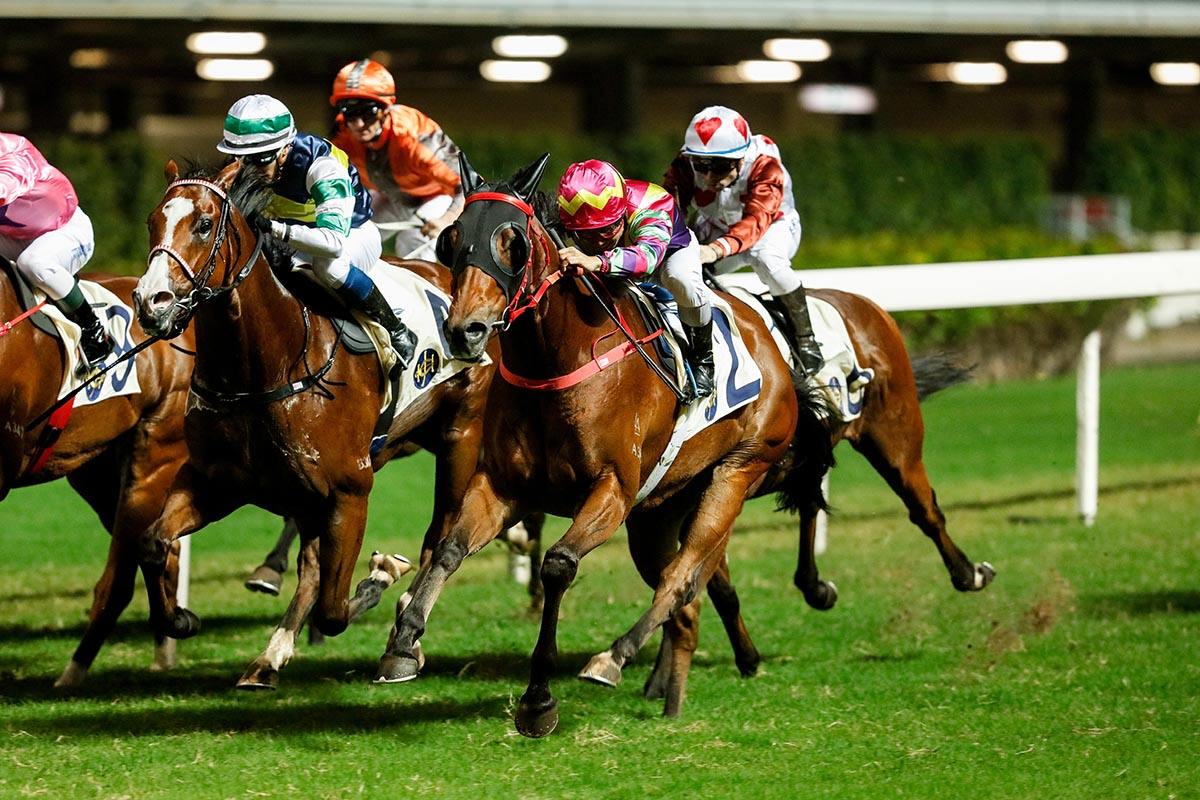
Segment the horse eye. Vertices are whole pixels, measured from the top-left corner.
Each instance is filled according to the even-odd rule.
[[[208,234],[212,228],[212,222],[210,218],[204,217],[199,220],[196,227],[198,233],[203,236]]]

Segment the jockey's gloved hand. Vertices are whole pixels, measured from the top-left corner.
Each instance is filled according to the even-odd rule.
[[[247,221],[253,229],[263,234],[270,234],[272,230],[271,220],[262,213],[254,212],[247,216]]]

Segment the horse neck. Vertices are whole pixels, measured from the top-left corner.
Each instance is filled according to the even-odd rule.
[[[289,370],[304,348],[306,334],[298,303],[275,278],[265,256],[260,253],[246,278],[233,290],[199,306],[194,321],[196,344],[196,371],[207,384],[214,388],[222,387],[238,391],[270,388],[287,379]]]

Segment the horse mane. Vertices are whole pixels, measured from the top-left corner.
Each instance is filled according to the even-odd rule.
[[[260,214],[266,209],[271,197],[270,187],[259,170],[239,169],[228,191],[228,197],[235,207],[245,216]],[[279,242],[272,237],[266,236],[263,243],[263,250],[272,271],[289,270],[292,249]],[[180,174],[180,179],[197,179],[209,181],[215,181],[227,164],[214,165],[195,162],[189,159],[186,163],[186,169]]]

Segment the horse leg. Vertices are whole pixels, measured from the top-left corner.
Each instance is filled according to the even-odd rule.
[[[198,633],[200,621],[194,613],[177,605],[174,582],[167,570],[169,554],[176,540],[228,515],[238,506],[240,500],[234,491],[217,491],[210,488],[191,464],[184,463],[175,476],[160,515],[142,533],[138,540],[138,557],[146,587],[152,628],[156,633],[178,639],[188,638]]]
[[[664,625],[664,642],[669,641],[672,647],[663,714],[669,717],[678,717],[681,712],[686,693],[686,683],[693,655],[698,643],[699,633],[699,622],[701,598],[697,596],[669,618]]]
[[[319,577],[316,603],[310,623],[323,635],[332,636],[340,634],[349,624],[351,611],[349,597],[355,563],[359,554],[365,530],[367,511],[367,494],[342,491],[335,494],[329,514],[298,521],[303,539],[319,538]]]
[[[645,583],[653,589],[660,583],[662,572],[678,549],[678,533],[681,526],[681,517],[670,509],[632,514],[626,521],[628,547],[636,568]],[[671,667],[672,647],[668,635],[664,632],[652,671],[643,687],[643,694],[648,700],[665,698]],[[609,660],[592,658],[578,675],[580,679],[612,687],[618,686],[621,678],[621,669],[612,669]],[[601,668],[593,671],[593,666]]]
[[[733,523],[741,509],[748,487],[760,477],[766,466],[753,470],[746,467],[729,468],[719,464],[694,514],[682,546],[662,573],[656,588],[652,605],[629,631],[614,642],[610,649],[594,657],[584,671],[594,674],[605,674],[615,684],[624,665],[632,660],[654,631],[696,598],[700,586],[705,585],[719,566]],[[665,710],[677,715],[682,699],[683,684],[676,679],[675,687],[676,697],[672,698],[670,683]],[[672,664],[672,675],[677,676],[677,668]],[[673,658],[680,653],[673,651]]]
[[[797,567],[794,577],[794,585],[801,590],[807,603],[814,609],[822,611],[831,609],[837,601],[837,589],[835,583],[820,578],[815,558],[815,543],[818,511],[814,508],[806,508],[801,511],[799,523],[800,531]]]
[[[159,511],[178,466],[186,459],[186,447],[178,434],[178,424],[148,421],[129,449],[111,450],[71,474],[67,480],[98,514],[111,533],[109,552],[104,572],[94,589],[88,622],[77,648],[55,684],[59,688],[75,687],[82,683],[96,656],[132,598],[139,558],[138,538]],[[175,642],[158,629],[155,634],[156,644],[152,669],[159,670],[171,668],[175,661]],[[178,567],[178,547],[172,555],[169,549],[163,566],[166,591],[174,598]]]
[[[527,588],[530,599],[530,611],[536,613],[541,611],[544,595],[541,579],[541,538],[545,522],[545,514],[540,512],[527,515],[523,522],[528,535],[527,555],[530,560],[530,576]]]
[[[349,618],[352,623],[378,604],[382,598],[382,593],[405,574],[413,569],[412,563],[406,558],[398,554],[389,555],[374,551],[369,562],[369,574],[356,587],[354,596],[350,600]]]
[[[423,659],[419,646],[430,612],[446,583],[467,556],[476,552],[498,536],[507,523],[516,516],[514,505],[496,494],[487,475],[481,472],[476,474],[469,485],[449,533],[435,545],[426,563],[419,569],[408,590],[397,603],[397,615],[384,653],[381,658],[375,679],[376,683],[399,683],[414,679],[421,668]]]
[[[735,663],[742,677],[750,677],[756,674],[761,660],[761,656],[749,635],[740,612],[740,601],[730,575],[727,559],[723,552],[720,563],[708,582],[707,591],[714,607],[721,619],[734,653]],[[696,624],[698,637],[698,619]]]
[[[987,561],[975,565],[957,546],[946,531],[944,515],[937,503],[935,493],[930,484],[922,458],[923,427],[902,423],[893,427],[888,437],[873,429],[853,443],[906,505],[910,519],[936,546],[948,571],[953,586],[960,591],[978,591],[987,586],[995,576],[995,570]]]
[[[268,646],[256,659],[252,661],[236,684],[238,689],[257,690],[273,690],[278,687],[279,671],[290,659],[295,651],[296,637],[316,602],[319,579],[319,538],[314,536],[303,541],[298,557],[297,573],[298,577],[297,586],[287,610],[271,637]]]
[[[610,538],[625,519],[631,498],[623,492],[619,479],[612,473],[605,473],[599,478],[564,536],[546,552],[541,569],[541,576],[545,594],[539,636],[531,657],[530,680],[514,716],[515,729],[524,736],[539,738],[552,732],[558,723],[557,701],[551,695],[549,683],[557,661],[557,627],[562,598],[577,572],[579,561],[588,553]]]
[[[289,559],[289,551],[300,531],[294,520],[287,518],[275,544],[263,561],[251,574],[244,583],[245,588],[251,591],[260,592],[275,596],[280,593],[283,576],[287,570]]]

